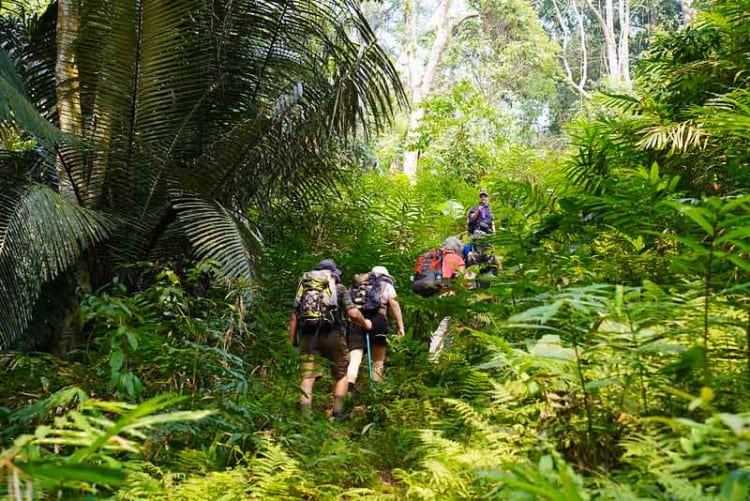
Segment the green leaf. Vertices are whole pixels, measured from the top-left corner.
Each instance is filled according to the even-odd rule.
[[[37,478],[51,481],[58,483],[73,481],[112,486],[122,485],[126,476],[124,471],[120,469],[110,468],[100,466],[83,464],[74,464],[51,461],[42,461],[44,462],[22,463],[16,465],[33,478]]]
[[[107,237],[115,227],[111,220],[96,212],[81,207],[47,187],[34,184],[25,185],[0,183],[0,309],[3,313],[0,317],[0,350],[7,348],[20,336],[31,320],[33,308],[41,293],[42,286],[54,279],[73,265],[84,251]]]
[[[530,351],[531,355],[536,357],[558,359],[568,361],[576,361],[575,351],[571,348],[566,348],[562,347],[558,336],[546,335],[534,345]]]
[[[715,226],[709,222],[709,218],[713,215],[709,211],[703,208],[691,207],[684,207],[680,212],[686,216],[698,225],[710,236],[714,236],[715,232]]]
[[[746,470],[733,470],[728,476],[722,484],[721,489],[721,498],[726,501],[742,501],[747,500],[750,493],[750,471]]]
[[[512,323],[520,323],[534,321],[544,324],[556,316],[564,302],[562,301],[554,301],[554,302],[531,308],[517,314],[511,316],[508,320]]]
[[[656,186],[658,184],[659,180],[659,166],[657,162],[653,162],[651,166],[650,171],[649,179],[652,185]]]
[[[586,390],[592,390],[613,385],[619,384],[620,380],[617,378],[606,379],[593,381],[588,381],[584,386]]]
[[[119,372],[122,366],[125,357],[123,352],[121,349],[117,349],[110,355],[109,365],[113,373]]]
[[[126,336],[130,346],[133,350],[137,350],[138,346],[138,337],[135,332],[131,331],[133,330],[128,329],[126,332]]]

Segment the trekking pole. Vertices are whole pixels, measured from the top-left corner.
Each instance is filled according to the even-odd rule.
[[[371,348],[370,337],[369,331],[365,333],[366,339],[367,353],[368,361],[368,365],[369,385],[371,391],[373,388],[372,365]]]

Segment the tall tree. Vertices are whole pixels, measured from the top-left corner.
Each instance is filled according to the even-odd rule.
[[[600,87],[630,86],[632,77],[631,64],[647,48],[649,37],[661,27],[668,28],[676,24],[678,18],[677,3],[672,0],[648,0],[635,4],[627,0],[541,0],[537,3],[542,20],[553,37],[559,41],[563,49],[560,55],[566,84],[582,97],[587,98],[593,90]]]
[[[408,129],[410,135],[414,135],[424,114],[421,104],[433,89],[439,63],[444,52],[450,40],[451,35],[463,22],[478,15],[476,12],[465,12],[452,15],[451,10],[453,4],[452,0],[440,0],[434,10],[433,23],[432,29],[434,33],[429,44],[420,47],[420,41],[424,39],[424,33],[420,31],[420,18],[419,3],[414,0],[404,0],[404,13],[406,32],[405,56],[408,73],[407,83],[411,106]],[[413,181],[416,175],[418,156],[418,151],[411,149],[405,149],[403,157],[403,172]]]

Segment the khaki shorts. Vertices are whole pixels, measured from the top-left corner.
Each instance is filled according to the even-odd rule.
[[[340,330],[320,331],[316,338],[315,334],[301,334],[301,340],[300,345],[303,362],[303,377],[320,377],[321,373],[320,358],[327,358],[330,362],[330,366],[331,374],[334,380],[338,380],[347,375],[349,360],[349,354],[344,333]]]

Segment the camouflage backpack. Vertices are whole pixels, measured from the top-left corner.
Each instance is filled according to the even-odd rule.
[[[335,322],[335,317],[338,306],[337,301],[337,291],[334,275],[328,270],[314,270],[303,274],[299,284],[295,298],[295,305],[298,321],[304,326],[332,326]]]

